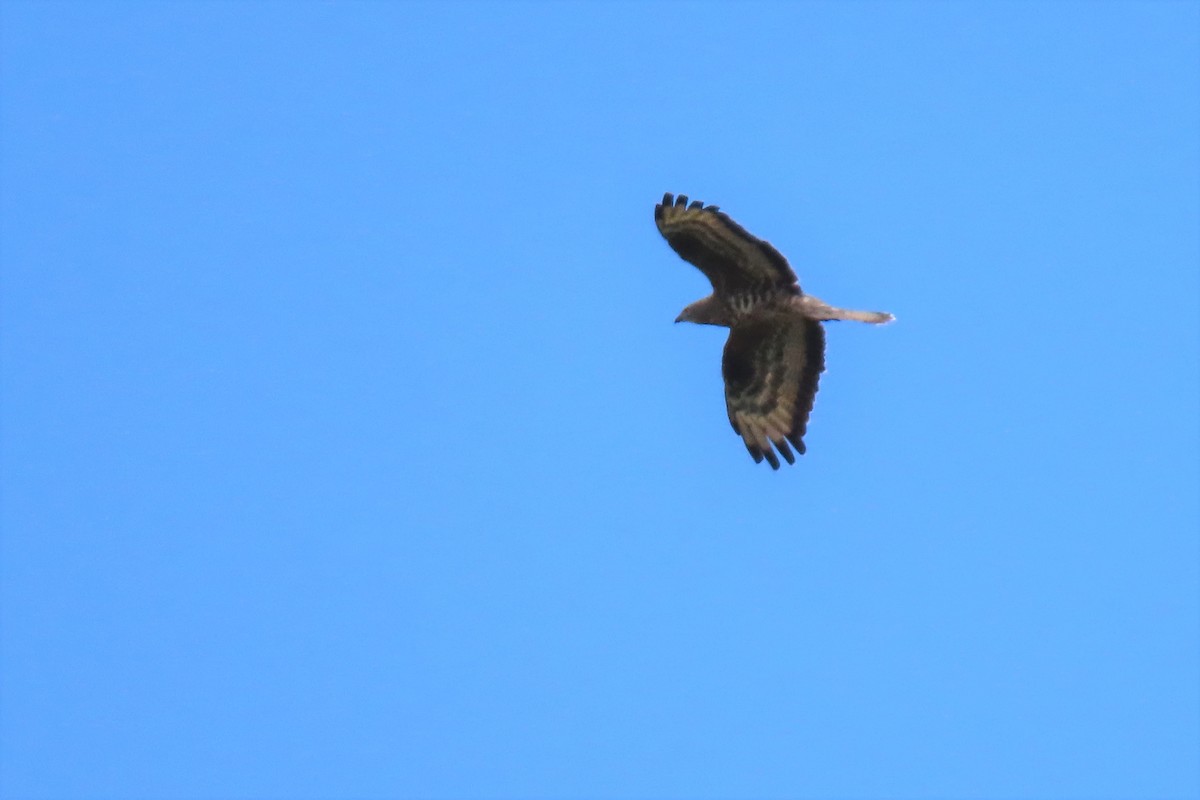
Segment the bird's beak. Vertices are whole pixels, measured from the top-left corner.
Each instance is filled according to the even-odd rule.
[[[676,323],[683,321],[683,318],[682,313],[681,315],[677,317],[674,321]]]

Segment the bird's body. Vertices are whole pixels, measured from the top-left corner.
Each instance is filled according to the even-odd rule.
[[[892,321],[891,314],[839,309],[801,291],[796,277],[785,258],[768,243],[753,236],[717,208],[667,193],[655,210],[655,224],[672,249],[703,272],[713,285],[713,294],[685,307],[676,320],[730,327],[722,363],[728,416],[735,431],[741,436],[756,463],[766,459],[774,469],[780,468],[776,450],[789,464],[795,461],[789,442],[800,454],[806,449],[802,439],[824,365],[824,332],[819,322],[827,320],[853,320],[876,324]]]

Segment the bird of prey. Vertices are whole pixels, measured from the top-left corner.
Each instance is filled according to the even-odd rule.
[[[701,271],[713,285],[713,294],[685,307],[675,321],[722,326],[731,329],[723,353],[722,368],[728,417],[735,432],[739,434],[757,464],[765,458],[774,470],[781,465],[775,450],[791,465],[796,461],[789,443],[800,454],[806,453],[803,437],[824,366],[824,332],[820,322],[830,320],[852,320],[874,324],[890,322],[894,317],[888,313],[840,309],[802,292],[786,259],[767,242],[754,237],[715,206],[666,193],[654,213],[656,227],[673,250]]]

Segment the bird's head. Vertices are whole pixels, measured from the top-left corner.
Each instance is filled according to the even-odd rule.
[[[674,322],[690,322],[698,324],[729,326],[728,313],[724,305],[710,295],[685,307]]]

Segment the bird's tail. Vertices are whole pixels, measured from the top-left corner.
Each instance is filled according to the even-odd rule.
[[[895,317],[891,314],[886,312],[872,311],[865,311],[841,309],[834,309],[838,314],[829,319],[840,319],[856,321],[872,324],[885,324],[894,321]]]
[[[863,311],[838,308],[830,305],[811,295],[804,295],[796,299],[802,306],[803,313],[811,319],[822,320],[841,320],[856,321],[871,324],[885,324],[894,320],[894,316],[890,313],[878,311]]]

